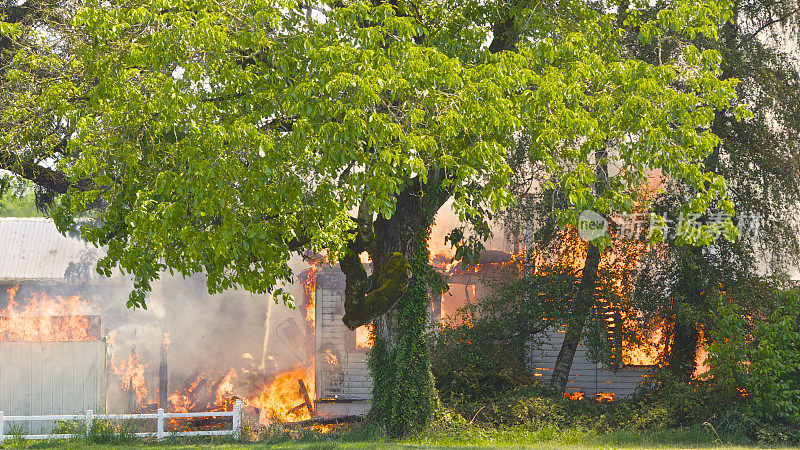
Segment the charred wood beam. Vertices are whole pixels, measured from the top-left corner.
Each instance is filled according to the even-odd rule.
[[[303,379],[298,379],[299,386],[300,392],[304,401],[304,405],[305,405],[309,413],[310,417],[315,417],[315,412],[308,393],[305,383]]]
[[[168,403],[168,365],[167,348],[166,343],[162,343],[160,354],[159,379],[158,399],[158,405],[160,408],[167,409]]]
[[[297,426],[301,427],[317,425],[332,425],[348,423],[359,422],[364,420],[365,416],[355,415],[347,415],[349,416],[344,416],[329,418],[315,417],[307,420],[287,423],[283,426]]]

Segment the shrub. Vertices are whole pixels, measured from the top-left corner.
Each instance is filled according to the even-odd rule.
[[[429,337],[432,359],[432,370],[441,398],[447,400],[471,400],[496,396],[522,385],[528,385],[534,381],[532,374],[526,363],[526,345],[516,340],[498,340],[491,324],[481,322],[473,325],[444,326],[441,331],[434,333]]]
[[[464,402],[452,404],[454,411],[464,417],[468,422],[496,427],[540,427],[551,424],[562,425],[567,422],[567,413],[564,401],[560,395],[551,395],[551,388],[535,381],[539,386],[534,385],[528,388],[517,389],[495,397],[477,401]]]
[[[552,267],[513,281],[495,284],[492,296],[481,299],[473,308],[465,307],[460,310],[455,320],[430,333],[428,339],[431,346],[432,369],[441,398],[445,400],[454,399],[471,400],[497,396],[521,386],[527,386],[535,382],[528,364],[528,357],[532,346],[536,345],[538,335],[564,314],[563,299],[570,297],[578,278],[567,268]]]
[[[762,317],[746,317],[738,306],[730,302],[722,302],[714,317],[714,340],[709,349],[709,364],[711,369],[708,374],[724,396],[731,400],[744,401],[755,418],[766,423],[800,426],[800,295],[795,291],[775,292],[773,305],[765,311]]]

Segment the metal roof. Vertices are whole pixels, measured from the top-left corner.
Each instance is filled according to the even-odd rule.
[[[78,263],[91,257],[93,263],[100,253],[94,246],[78,238],[63,236],[57,229],[52,220],[44,218],[0,218],[0,281],[59,280],[65,280],[65,275],[70,263]],[[88,272],[96,277],[93,265]]]

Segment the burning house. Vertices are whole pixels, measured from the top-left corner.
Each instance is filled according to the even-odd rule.
[[[101,318],[96,308],[80,296],[64,275],[92,249],[80,240],[54,235],[51,222],[35,219],[0,219],[0,241],[3,245],[0,255],[0,288],[7,296],[0,304],[0,410],[31,415],[83,411],[90,409],[100,412],[106,411],[106,342],[102,335]],[[21,245],[24,241],[36,245]]]
[[[337,267],[325,267],[315,270],[314,296],[316,304],[315,325],[315,354],[316,406],[318,413],[324,416],[362,414],[368,411],[371,398],[372,381],[366,363],[368,352],[372,344],[367,326],[353,331],[346,328],[341,319],[344,312],[344,275]],[[518,271],[514,254],[505,251],[491,250],[484,252],[478,265],[465,269],[461,265],[445,268],[449,290],[432,299],[430,313],[431,324],[445,322],[454,318],[460,308],[480,301],[492,290],[491,282],[513,277]],[[573,399],[594,398],[601,400],[619,399],[630,395],[652,368],[656,358],[643,354],[625,358],[628,363],[612,369],[599,362],[592,362],[589,349],[582,341],[574,358],[568,381],[566,396]],[[546,332],[541,344],[532,348],[528,359],[533,376],[548,380],[555,365],[565,331],[562,327],[554,327]],[[611,312],[602,312],[608,315],[610,324],[614,320]]]
[[[124,304],[131,287],[130,280],[118,272],[109,278],[98,276],[93,269],[101,252],[79,239],[61,235],[50,220],[37,218],[15,219],[0,219],[0,239],[4,250],[0,255],[0,410],[13,415],[71,414],[91,409],[97,412],[151,412],[160,407],[169,412],[191,412],[230,409],[237,398],[245,401],[248,416],[262,424],[309,419],[313,413],[314,385],[313,323],[306,322],[306,313],[276,304],[270,296],[231,291],[209,296],[203,275],[185,278],[163,274],[147,298],[148,309],[129,310]],[[291,263],[298,274],[310,265],[299,257]],[[302,284],[283,287],[302,299]],[[171,426],[207,427],[215,425],[198,422]]]
[[[299,300],[297,310],[276,304],[270,296],[231,291],[209,296],[202,274],[186,278],[165,274],[154,284],[145,309],[131,310],[124,305],[131,286],[129,278],[118,273],[107,279],[96,274],[93,269],[101,251],[76,238],[60,235],[51,221],[44,219],[0,219],[0,238],[4,251],[0,256],[0,410],[17,414],[64,414],[92,409],[99,412],[151,412],[160,407],[172,413],[231,409],[234,400],[243,399],[247,416],[261,424],[366,413],[370,405],[372,384],[366,362],[373,339],[368,326],[351,331],[342,324],[345,280],[341,271],[318,256],[298,257],[289,262],[298,279],[282,288]],[[465,269],[455,264],[442,246],[443,234],[453,223],[437,223],[431,240],[432,254],[446,262],[441,269],[449,276],[450,291],[432,299],[430,313],[433,324],[453,315],[459,307],[479,301],[492,288],[484,281],[512,276],[519,249],[504,241],[490,247],[479,265]],[[648,369],[646,358],[613,371],[590,361],[586,347],[580,346],[573,365],[568,390],[573,397],[619,398],[629,394]],[[562,330],[552,329],[545,344],[530,354],[531,371],[537,376],[548,377],[561,343]],[[207,427],[208,423],[188,423],[171,427]]]
[[[307,287],[303,295],[307,303],[315,303],[315,381],[317,411],[323,415],[346,415],[366,412],[369,407],[372,383],[366,363],[367,354],[372,345],[369,331],[365,326],[351,332],[341,321],[344,310],[344,275],[338,268],[320,266],[306,273],[307,278],[313,278],[313,282],[306,282]],[[453,250],[443,246],[445,234],[456,225],[454,215],[447,215],[445,210],[439,214],[429,242],[432,256],[432,264],[440,270],[446,278],[449,288],[447,292],[433,297],[430,306],[430,319],[432,325],[452,320],[463,306],[473,305],[489,294],[496,282],[519,276],[519,260],[523,255],[520,243],[497,238],[489,242],[479,264],[467,267],[452,260]],[[612,400],[627,397],[648,374],[656,362],[656,354],[649,349],[627,344],[621,352],[621,362],[613,369],[600,362],[593,362],[586,342],[582,340],[576,351],[569,376],[565,395],[571,399],[594,398],[601,400]],[[550,378],[566,332],[565,326],[554,326],[544,333],[537,346],[532,346],[528,359],[532,374],[546,381]],[[621,319],[611,309],[600,306],[596,311],[607,324],[610,339],[616,339],[614,328]],[[501,230],[495,230],[495,236],[504,236]],[[573,264],[582,266],[582,262],[576,260]],[[615,263],[613,259],[605,263],[611,265]]]
[[[369,408],[372,392],[372,382],[367,365],[367,355],[372,346],[371,331],[368,326],[362,326],[353,331],[349,330],[342,321],[344,309],[345,276],[337,267],[315,268],[308,276],[313,278],[313,292],[306,293],[306,304],[310,293],[313,297],[314,307],[315,390],[317,397],[315,401],[317,412],[323,416],[340,416],[365,414]]]

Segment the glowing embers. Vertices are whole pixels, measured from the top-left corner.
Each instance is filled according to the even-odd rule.
[[[599,392],[596,395],[596,400],[602,402],[610,402],[614,401],[615,393],[611,393]]]
[[[585,392],[568,392],[564,393],[564,398],[568,399],[569,400],[583,400],[585,396]]]
[[[615,393],[601,392],[595,393],[595,400],[599,402],[610,402],[614,401]],[[583,400],[587,397],[585,392],[564,392],[564,398],[570,400],[577,400],[575,401]]]
[[[16,301],[16,296],[19,289],[19,284],[7,290],[9,300],[6,308],[0,310],[0,341],[48,342],[65,341],[95,341],[100,339],[101,332],[99,310],[78,295],[64,297],[60,296],[50,297],[44,292],[32,294],[20,303]]]

